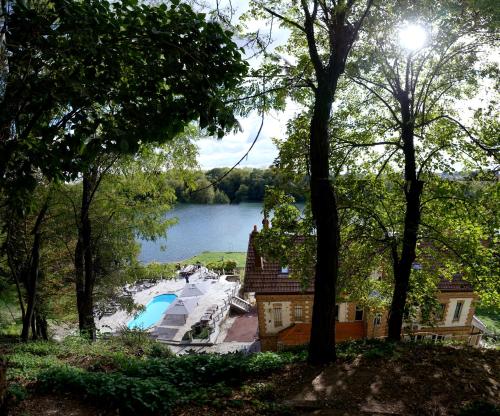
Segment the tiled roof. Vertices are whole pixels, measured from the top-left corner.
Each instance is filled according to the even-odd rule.
[[[265,259],[257,254],[254,244],[254,238],[258,233],[256,229],[250,234],[248,246],[245,271],[244,292],[253,292],[262,294],[281,293],[314,293],[313,278],[305,291],[300,282],[289,277],[289,274],[282,274],[279,262],[269,259]],[[473,292],[473,287],[458,274],[450,280],[444,278],[438,283],[437,287],[440,291],[447,292]],[[424,256],[428,259],[431,253]],[[433,261],[438,261],[434,258]]]
[[[469,282],[463,280],[460,275],[456,275],[450,280],[442,278],[437,287],[440,291],[447,292],[453,291],[456,292],[472,292],[473,289]]]
[[[443,266],[443,258],[449,255],[450,253],[443,249],[437,250],[433,245],[431,241],[421,241],[419,244],[420,253],[419,258],[425,263],[425,267],[434,270],[439,267]],[[453,276],[452,280],[443,277],[439,282],[437,287],[440,291],[447,292],[453,291],[456,292],[472,292],[473,289],[469,282],[465,281],[459,272]]]
[[[312,283],[304,291],[300,282],[289,277],[289,274],[285,274],[281,273],[281,265],[276,261],[262,258],[256,252],[254,245],[254,238],[258,231],[254,230],[250,235],[247,253],[244,284],[244,292],[267,293],[313,293],[314,289]]]

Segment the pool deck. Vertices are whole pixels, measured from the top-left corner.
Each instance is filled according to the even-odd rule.
[[[174,325],[165,324],[163,317],[150,330],[161,330],[169,334],[166,338],[159,340],[172,344],[181,344],[182,338],[187,331],[191,329],[191,326],[198,322],[209,307],[215,305],[219,305],[219,312],[225,306],[222,318],[215,323],[215,332],[210,336],[209,343],[215,343],[219,335],[220,329],[220,324],[224,321],[229,309],[228,303],[232,294],[237,292],[240,286],[239,282],[231,282],[226,280],[225,276],[221,276],[218,280],[205,280],[200,272],[196,272],[188,278],[190,284],[201,282],[206,282],[207,290],[202,296],[187,299],[196,299],[196,303],[194,308],[189,314],[185,322],[183,317],[180,326],[178,323]],[[185,278],[176,278],[178,279],[163,280],[151,288],[133,294],[134,303],[146,306],[154,297],[163,294],[176,294],[179,300],[182,291],[186,285]],[[109,332],[114,333],[125,327],[133,317],[125,311],[119,310],[114,314],[109,316],[105,316],[96,321],[97,327],[103,332]]]

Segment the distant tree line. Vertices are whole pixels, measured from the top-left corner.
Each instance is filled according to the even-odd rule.
[[[260,169],[252,168],[238,168],[230,172],[227,176],[223,177],[230,168],[215,168],[210,170],[195,172],[189,180],[172,177],[168,179],[169,185],[174,189],[178,202],[185,203],[210,204],[224,204],[246,202],[263,202],[266,187],[278,187],[287,189],[297,202],[304,202],[306,198],[305,190],[307,182],[306,178],[292,180],[286,177],[275,168]]]

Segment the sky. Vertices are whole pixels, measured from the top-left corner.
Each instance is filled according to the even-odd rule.
[[[261,118],[258,114],[254,113],[248,117],[239,119],[241,131],[226,135],[222,139],[208,138],[201,138],[196,141],[199,151],[198,161],[201,168],[207,170],[216,167],[231,167],[240,160],[248,150],[257,135],[261,122]],[[255,145],[247,156],[238,166],[243,167],[265,168],[270,166],[278,155],[278,150],[271,139],[275,138],[283,140],[286,136],[286,124],[298,111],[297,106],[289,104],[284,112],[278,113],[266,114],[262,131]],[[420,45],[414,45],[414,41],[425,41],[425,33],[415,33],[422,29],[413,25],[406,29],[411,32],[405,36],[405,44],[412,49]],[[288,30],[279,28],[275,21],[273,28],[273,41],[269,47],[273,48],[286,42],[288,35]],[[249,0],[218,0],[224,5],[231,1],[236,12],[234,19],[235,24],[240,15],[248,9]],[[246,23],[250,31],[260,30],[264,32],[270,31],[265,21],[260,20]],[[463,103],[464,111],[473,114],[465,109],[470,106],[475,107],[481,106],[482,93],[474,99]],[[499,55],[496,51],[490,59],[495,62],[499,62]],[[211,7],[215,7],[217,0],[205,0]],[[251,66],[256,67],[259,63],[256,59],[249,61]]]
[[[241,132],[226,135],[222,139],[208,138],[198,140],[197,144],[199,151],[198,161],[202,169],[210,169],[216,167],[232,167],[246,153],[257,135],[261,122],[261,117],[256,114],[252,114],[251,116],[240,120]],[[273,137],[283,138],[285,133],[287,117],[286,113],[271,115],[266,115],[262,130],[256,143],[246,158],[241,162],[239,166],[260,168],[267,167],[272,164],[278,154],[277,148],[272,141]]]
[[[222,139],[208,138],[198,139],[196,143],[199,150],[198,162],[204,171],[216,167],[232,167],[246,153],[257,135],[261,122],[261,116],[253,112],[249,117],[239,119],[241,131],[236,133],[226,135]],[[265,117],[263,128],[255,145],[247,157],[240,163],[239,167],[247,167],[264,168],[270,166],[278,155],[278,151],[272,140],[274,138],[284,139],[285,135],[287,122],[295,112],[293,106],[284,112],[268,114]],[[275,47],[285,42],[288,35],[287,31],[274,26],[273,31],[273,42],[271,47]],[[236,18],[248,8],[248,0],[233,0],[233,5],[236,9]],[[247,23],[249,30],[269,30],[261,20]],[[252,66],[258,62],[250,62]],[[210,0],[211,3],[215,4],[215,0]]]

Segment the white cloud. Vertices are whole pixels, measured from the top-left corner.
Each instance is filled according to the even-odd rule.
[[[202,169],[210,169],[216,167],[232,167],[246,153],[257,135],[261,122],[261,117],[256,114],[252,114],[248,117],[240,120],[242,132],[234,134],[230,134],[219,140],[212,138],[201,139],[197,141],[199,152],[198,160]],[[262,131],[255,145],[247,157],[240,163],[240,167],[267,167],[272,164],[278,155],[278,151],[271,139],[275,137],[284,138],[288,119],[292,116],[292,111],[287,109],[286,112],[266,114]],[[275,20],[272,29],[273,42],[269,45],[269,49],[273,49],[278,46],[285,43],[289,34],[288,30],[279,27],[279,23]],[[270,29],[265,20],[252,20],[246,22],[247,30],[252,31],[260,31],[263,35],[268,33]],[[236,12],[233,17],[236,21],[248,8],[249,0],[239,0],[231,3],[236,7]],[[253,57],[250,61],[251,66],[256,68],[262,59]],[[214,0],[209,0],[209,4],[213,7],[218,3]],[[228,5],[227,1],[220,2],[222,8]],[[253,55],[253,51],[248,51],[249,55]]]
[[[247,152],[258,133],[261,122],[261,118],[258,114],[253,114],[241,121],[242,132],[230,134],[219,140],[212,138],[198,139],[197,144],[199,151],[199,155],[198,159],[202,169],[210,169],[216,167],[232,167]],[[261,168],[270,166],[277,156],[278,152],[271,139],[274,137],[284,137],[287,122],[289,114],[285,113],[266,115],[261,133],[256,143],[247,157],[241,162],[239,166],[244,167],[257,167]]]

